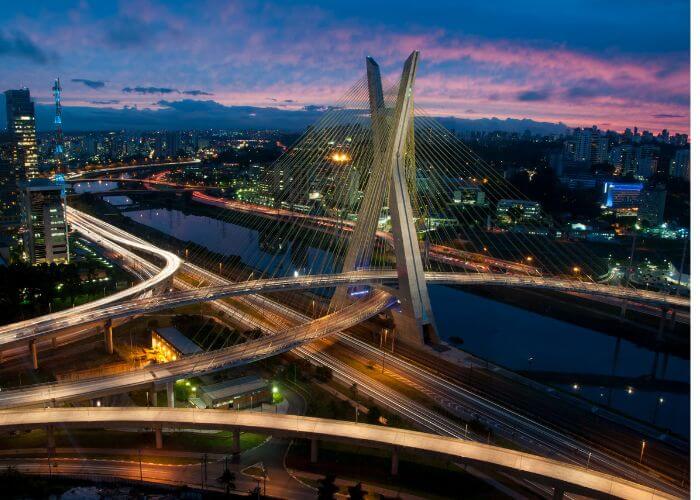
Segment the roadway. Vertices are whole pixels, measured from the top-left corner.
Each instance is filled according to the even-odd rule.
[[[404,451],[435,455],[459,461],[466,461],[493,466],[506,471],[554,483],[556,487],[568,491],[611,496],[638,500],[645,499],[676,498],[657,490],[593,470],[514,450],[448,437],[397,428],[302,416],[265,413],[173,408],[113,408],[52,408],[38,409],[31,412],[12,410],[0,410],[0,429],[11,430],[42,428],[49,426],[74,427],[104,427],[109,426],[147,428],[186,428],[246,431],[280,436],[352,443],[363,446],[390,449],[393,454]]]
[[[84,324],[84,320],[97,313],[98,310],[108,309],[115,304],[135,296],[140,296],[130,302],[137,302],[145,298],[143,294],[171,280],[179,268],[181,263],[180,258],[170,252],[114,234],[107,238],[90,229],[82,227],[80,232],[88,239],[111,251],[121,254],[123,249],[122,245],[151,254],[164,261],[164,266],[153,276],[131,287],[94,301],[68,309],[0,327],[0,346],[9,345],[32,340],[47,330],[56,332],[66,328]],[[69,218],[79,217],[79,213],[69,206],[68,211]]]
[[[87,325],[203,302],[213,301],[231,296],[273,291],[284,291],[353,285],[373,286],[396,282],[396,270],[364,270],[341,274],[307,275],[260,279],[194,289],[162,295],[127,300],[123,299],[152,288],[165,280],[170,279],[180,266],[180,259],[173,254],[148,244],[138,242],[120,235],[115,227],[69,208],[69,220],[85,235],[97,242],[108,240],[158,255],[166,260],[166,267],[157,275],[134,287],[79,307],[0,327],[0,349],[6,348],[44,336],[54,335],[63,330],[79,328]],[[425,272],[427,283],[469,286],[479,285],[502,286],[551,290],[567,293],[575,292],[628,300],[664,308],[676,307],[689,308],[689,299],[680,296],[660,294],[656,292],[554,277],[509,274]],[[93,231],[97,226],[107,233],[104,238]]]
[[[396,369],[400,368],[411,379],[418,382],[420,390],[432,395],[438,395],[437,399],[452,409],[462,408],[473,416],[475,412],[496,428],[506,431],[512,429],[519,445],[540,453],[553,453],[565,459],[581,463],[591,448],[555,432],[538,423],[473,394],[429,372],[416,372],[416,368],[404,361],[371,348],[370,353],[376,360],[383,357],[389,366],[393,364]],[[464,429],[450,420],[426,408],[369,377],[352,369],[327,354],[301,345],[295,351],[317,363],[332,367],[337,378],[344,378],[348,384],[358,384],[361,391],[369,395],[379,403],[420,426],[441,434],[463,436]],[[594,449],[591,463],[620,475],[634,476],[640,473],[636,468]],[[268,311],[265,316],[289,315],[289,311],[267,298],[257,295],[250,295],[238,300],[252,301],[255,307]],[[228,281],[215,274],[187,263],[184,270],[198,276],[205,282],[225,285]],[[243,317],[231,307],[220,301],[213,303],[228,314],[250,323],[250,318]],[[251,327],[257,327],[268,333],[275,333],[265,325],[252,323]],[[113,228],[122,236],[143,242],[123,231]],[[296,319],[302,323],[309,319],[296,313]],[[643,474],[646,480],[652,484],[657,478]],[[112,227],[102,221],[96,220],[103,227]],[[288,324],[281,324],[280,328],[288,328]],[[342,336],[349,341],[352,337]]]

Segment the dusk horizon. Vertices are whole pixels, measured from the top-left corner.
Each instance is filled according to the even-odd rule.
[[[432,116],[465,119],[526,119],[575,127],[595,126],[620,132],[633,128],[689,134],[689,43],[688,2],[672,2],[662,7],[630,1],[599,5],[605,15],[576,1],[563,8],[543,1],[538,8],[523,9],[516,1],[509,4],[511,16],[505,20],[490,6],[464,6],[452,1],[437,12],[411,4],[400,10],[390,4],[372,8],[362,2],[351,5],[308,6],[298,2],[238,4],[212,2],[199,9],[163,2],[74,5],[48,2],[31,17],[26,5],[14,5],[5,10],[8,29],[0,30],[0,56],[12,70],[0,74],[0,83],[5,89],[28,87],[38,105],[52,105],[51,87],[56,76],[61,79],[65,111],[87,109],[156,111],[178,108],[185,121],[184,105],[202,112],[214,103],[223,107],[247,106],[297,112],[332,105],[351,83],[362,76],[365,56],[371,55],[387,69],[386,81],[396,81],[401,61],[413,50],[421,50],[421,74],[416,83],[416,104]],[[64,128],[86,130],[90,126],[67,122]],[[135,128],[144,128],[137,122],[142,114],[133,112],[130,118]],[[658,35],[647,41],[648,32]]]

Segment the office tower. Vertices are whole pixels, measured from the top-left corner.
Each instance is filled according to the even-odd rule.
[[[559,175],[577,173],[586,173],[590,171],[591,165],[606,162],[608,157],[608,137],[595,127],[582,129],[580,128],[574,130],[572,138],[564,142],[562,161]]]
[[[23,239],[28,259],[33,265],[44,263],[67,263],[69,259],[69,249],[67,229],[65,196],[61,186],[46,179],[33,179],[21,185],[22,203],[22,209]]]
[[[19,213],[18,186],[18,174],[16,166],[13,160],[14,143],[13,136],[5,131],[0,134],[0,216],[8,216],[17,217]]]
[[[634,161],[634,148],[632,144],[622,144],[612,148],[609,153],[608,157],[609,161],[615,168],[615,175],[634,175],[636,172],[636,165]]]
[[[167,156],[171,158],[176,158],[181,147],[180,142],[180,132],[166,132],[166,146],[165,151]]]
[[[153,157],[158,158],[165,156],[164,146],[164,142],[163,137],[161,133],[157,133],[154,143],[154,150]]]
[[[647,179],[656,173],[658,159],[657,157],[658,147],[646,144],[637,147],[635,151],[636,173],[636,177]]]
[[[38,157],[34,103],[31,101],[29,89],[5,90],[7,121],[7,129],[13,138],[13,156],[12,160],[24,180],[32,179],[38,176]]]
[[[685,148],[683,149],[678,149],[675,153],[675,155],[671,162],[669,173],[671,177],[675,177],[682,178],[690,182],[690,148]]]

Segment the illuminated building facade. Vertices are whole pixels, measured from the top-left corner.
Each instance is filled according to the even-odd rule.
[[[165,362],[177,360],[182,356],[202,352],[201,348],[184,335],[177,329],[173,327],[166,327],[152,330],[151,336],[152,348]]]
[[[22,203],[23,240],[28,259],[33,265],[45,263],[69,263],[69,246],[67,230],[65,195],[62,186],[45,179],[33,179],[21,185]]]
[[[613,210],[617,216],[637,216],[643,184],[641,183],[627,183],[605,182],[603,192],[603,208]]]
[[[38,176],[38,154],[34,103],[31,101],[29,89],[9,90],[5,91],[7,120],[7,130],[12,135],[13,143],[13,162],[22,176],[22,180],[30,180]]]
[[[516,224],[527,221],[538,221],[542,216],[540,203],[534,201],[514,199],[502,199],[498,201],[496,212],[499,222],[507,224]]]

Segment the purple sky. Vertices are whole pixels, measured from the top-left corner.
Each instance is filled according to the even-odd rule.
[[[222,104],[301,109],[305,106],[332,104],[364,72],[364,57],[371,54],[380,64],[387,80],[397,77],[401,62],[414,49],[421,50],[422,60],[416,87],[416,103],[431,114],[469,118],[512,117],[616,129],[634,127],[689,132],[689,1],[601,0],[465,2],[451,0],[416,3],[387,1],[318,2],[319,6],[297,1],[258,2],[248,1],[170,1],[76,2],[57,0],[5,3],[0,34],[0,90],[27,85],[39,103],[50,103],[53,77],[62,77],[65,106],[158,108],[157,101],[212,100]]]

